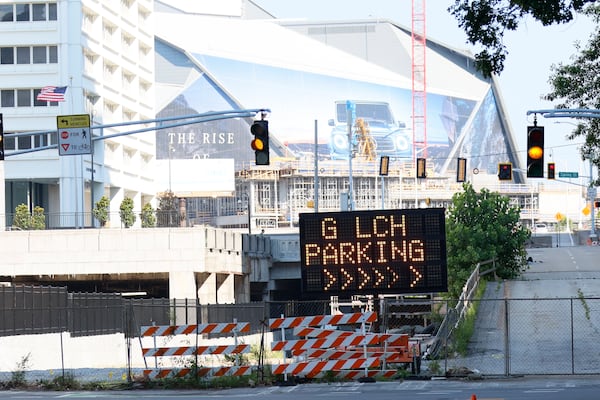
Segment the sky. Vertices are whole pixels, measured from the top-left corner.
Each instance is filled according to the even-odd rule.
[[[524,20],[518,30],[505,35],[504,42],[509,51],[504,70],[498,77],[500,91],[518,149],[521,165],[525,165],[526,134],[527,126],[533,124],[533,115],[527,116],[527,111],[555,108],[552,103],[540,99],[551,90],[548,80],[551,73],[551,64],[570,63],[570,57],[577,53],[575,42],[580,41],[584,46],[594,29],[594,23],[582,16],[577,16],[572,23],[547,27],[530,18]],[[278,18],[304,18],[314,20],[335,20],[344,19],[385,18],[406,26],[411,27],[412,0],[253,0],[261,7]],[[582,140],[571,141],[565,138],[574,128],[566,119],[548,119],[538,116],[538,125],[545,126],[546,161],[555,161],[557,171],[576,171],[581,175],[589,175],[589,163],[583,164],[579,155],[578,146]],[[455,0],[422,0],[426,5],[426,31],[427,37],[456,48],[476,52],[476,48],[466,42],[466,36],[447,9]]]

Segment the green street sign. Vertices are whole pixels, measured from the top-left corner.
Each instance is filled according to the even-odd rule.
[[[578,178],[578,172],[559,172],[558,176],[560,177],[558,178]]]

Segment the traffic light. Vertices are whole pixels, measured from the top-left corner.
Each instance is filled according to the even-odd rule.
[[[527,136],[527,178],[544,178],[544,127],[538,126],[529,126]]]
[[[4,160],[4,138],[3,119],[3,114],[0,113],[0,161],[3,160]]]
[[[422,179],[426,178],[426,159],[424,158],[417,158],[416,161],[416,177]]]
[[[512,180],[512,163],[499,163],[498,166],[498,176],[499,180]]]
[[[264,120],[258,120],[254,121],[250,129],[252,134],[254,138],[251,143],[251,147],[255,152],[255,165],[270,165],[269,152],[269,142],[268,121]]]
[[[456,182],[465,182],[466,180],[466,167],[467,159],[465,158],[458,158],[457,167],[457,171]]]
[[[555,179],[555,163],[553,162],[549,162],[547,165],[547,179]]]

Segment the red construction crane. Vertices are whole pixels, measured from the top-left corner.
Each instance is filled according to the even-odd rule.
[[[411,32],[412,54],[412,105],[413,153],[413,158],[422,157],[427,157],[426,98],[426,11],[426,0],[412,0],[412,23]]]

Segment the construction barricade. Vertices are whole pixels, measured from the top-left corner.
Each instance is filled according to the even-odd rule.
[[[273,342],[271,348],[275,351],[282,351],[293,356],[294,362],[272,365],[272,373],[276,375],[290,375],[297,378],[321,378],[328,375],[339,379],[382,378],[393,378],[397,373],[397,369],[388,369],[389,364],[402,363],[410,364],[413,360],[408,335],[394,334],[367,333],[367,326],[377,320],[377,314],[373,312],[269,319],[270,330],[281,329],[282,340]],[[285,340],[285,329],[293,329],[294,335],[303,339]],[[340,330],[341,325],[356,325],[360,324],[360,331]]]
[[[147,367],[146,358],[154,358],[155,368],[147,368],[143,370],[144,376],[150,379],[179,378],[194,375],[198,377],[209,378],[225,376],[242,376],[251,374],[251,367],[247,365],[219,366],[207,367],[200,365],[197,357],[214,356],[235,356],[250,352],[250,345],[238,343],[238,333],[246,333],[250,331],[250,324],[247,322],[215,323],[172,326],[141,326],[140,340],[142,344],[142,354]],[[234,344],[205,346],[197,345],[200,336],[208,334],[231,334],[234,339]],[[176,361],[171,359],[169,367],[163,367],[163,357],[177,357]],[[151,347],[144,346],[144,338],[152,338],[154,343]],[[189,335],[195,335],[193,346],[182,344],[191,342]],[[178,345],[165,346],[171,341],[175,341],[176,337],[179,341]],[[157,338],[162,338],[165,345],[157,346]]]

